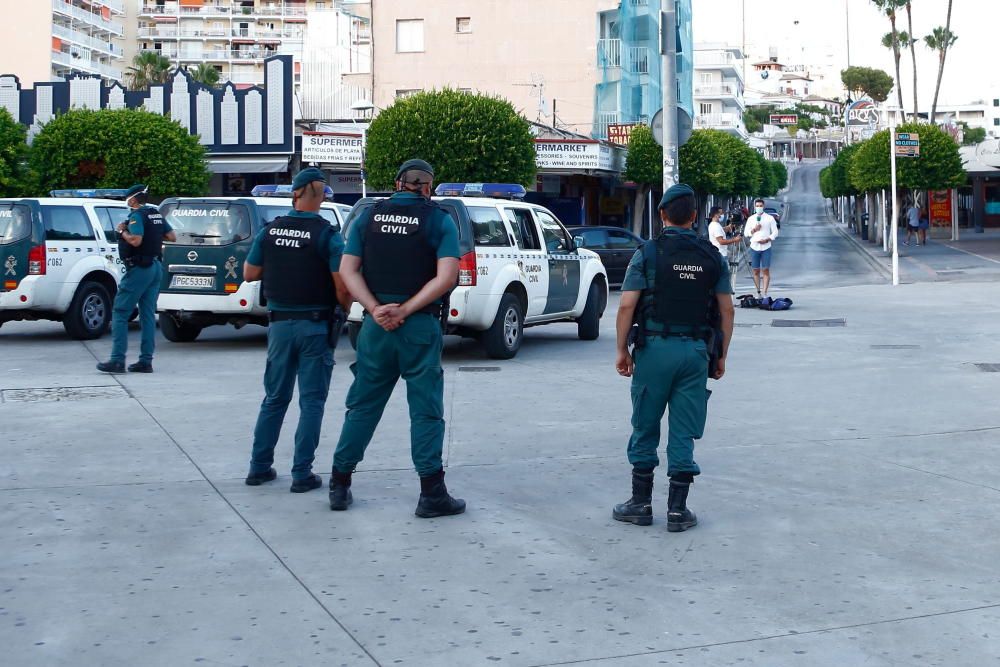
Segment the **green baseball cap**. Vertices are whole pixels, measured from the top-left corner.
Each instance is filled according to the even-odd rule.
[[[143,184],[135,184],[126,191],[125,199],[126,201],[136,195],[141,193],[148,192],[148,186]]]
[[[319,181],[326,184],[327,180],[326,176],[323,171],[315,167],[309,167],[298,172],[294,178],[292,184],[292,190],[295,191],[300,189],[313,182]]]
[[[673,201],[682,197],[688,196],[695,197],[695,192],[691,187],[685,184],[675,184],[666,190],[661,199],[658,208],[662,209]]]
[[[402,164],[397,171],[395,180],[401,180],[404,174],[409,171],[421,171],[426,173],[433,177],[434,173],[433,167],[426,161],[419,159],[411,159]]]

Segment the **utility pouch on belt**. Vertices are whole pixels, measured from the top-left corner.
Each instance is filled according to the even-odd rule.
[[[633,324],[629,331],[627,338],[627,345],[637,350],[642,349],[645,345],[645,334],[644,327],[637,323],[638,324]]]
[[[708,329],[705,339],[708,355],[708,377],[712,378],[716,369],[718,362],[722,357],[724,345],[724,333],[721,328],[721,313],[717,302],[714,295],[710,299],[708,313]]]
[[[439,317],[440,317],[440,323],[442,334],[443,335],[447,334],[448,323],[450,307],[450,301],[452,290],[443,295],[441,309]]]
[[[336,348],[342,331],[347,321],[347,316],[341,306],[337,305],[331,312],[330,319],[328,323],[328,346],[332,349]]]

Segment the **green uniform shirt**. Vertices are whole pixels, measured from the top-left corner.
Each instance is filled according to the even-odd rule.
[[[438,259],[451,257],[460,258],[458,230],[453,217],[439,207],[429,219],[428,238],[435,247]],[[345,253],[359,258],[363,256],[364,237],[372,215],[370,208],[353,223],[348,231]],[[396,204],[404,205],[423,201],[423,196],[413,193],[402,191],[392,195],[391,200]],[[405,295],[376,293],[375,297],[381,303],[404,303],[409,297]]]
[[[128,233],[138,236],[142,236],[144,232],[144,226],[143,217],[140,212],[144,209],[152,209],[145,205],[137,209],[131,211],[128,216]],[[163,224],[163,234],[165,235],[173,230],[164,217]]]
[[[321,257],[327,257],[330,273],[339,272],[341,258],[344,250],[344,243],[340,233],[335,231],[328,236],[328,243],[326,248],[316,247]],[[258,233],[254,239],[246,259],[247,263],[257,266],[263,266],[263,255],[261,243],[266,233],[266,227]],[[267,306],[269,310],[280,311],[305,311],[329,309],[332,304],[314,305],[298,305],[284,304],[269,299]],[[316,213],[293,210],[286,215],[290,217],[308,218],[313,217],[322,218]]]

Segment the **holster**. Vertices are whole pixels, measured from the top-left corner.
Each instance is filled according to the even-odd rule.
[[[347,321],[347,316],[341,306],[337,305],[331,312],[330,318],[328,322],[328,333],[327,337],[328,345],[332,350],[336,348],[342,331]]]

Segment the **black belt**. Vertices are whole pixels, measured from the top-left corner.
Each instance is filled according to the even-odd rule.
[[[276,322],[292,320],[303,320],[317,322],[326,322],[331,320],[331,310],[322,310],[294,311],[268,311],[268,320],[271,322]]]
[[[689,338],[695,340],[703,340],[708,334],[708,330],[698,332],[689,330],[687,331],[657,331],[646,329],[645,334],[648,338],[653,336],[666,338],[669,337],[674,337]]]

